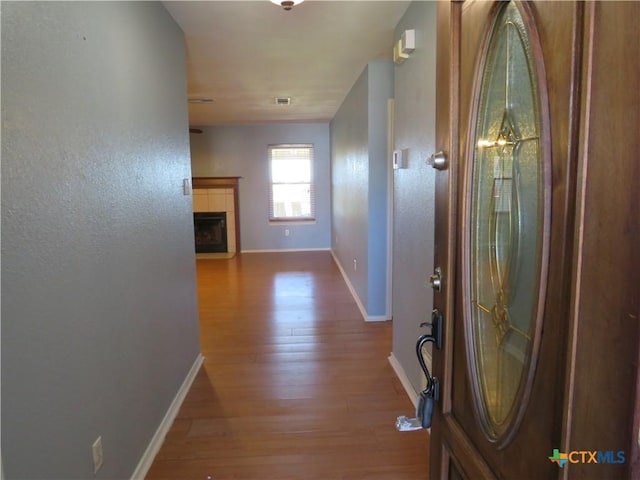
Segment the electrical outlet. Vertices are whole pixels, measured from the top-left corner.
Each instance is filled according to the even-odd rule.
[[[92,449],[94,468],[94,475],[100,469],[103,464],[104,457],[103,456],[103,452],[102,439],[99,435],[92,445]]]
[[[290,234],[290,233],[289,229],[285,229],[284,231],[284,235],[287,236],[291,235]]]

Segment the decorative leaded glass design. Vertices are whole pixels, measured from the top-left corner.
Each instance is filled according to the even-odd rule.
[[[536,328],[541,316],[539,311],[545,246],[544,227],[546,214],[544,192],[544,163],[541,148],[541,122],[539,109],[538,84],[528,33],[518,9],[511,1],[499,12],[490,35],[478,92],[474,128],[470,137],[470,173],[467,189],[467,269],[465,277],[465,298],[470,299],[466,317],[469,347],[471,351],[471,374],[478,411],[486,434],[493,441],[503,436],[512,426],[520,408],[534,359],[532,353]]]

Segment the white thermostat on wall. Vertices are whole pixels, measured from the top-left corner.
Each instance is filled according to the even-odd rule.
[[[408,149],[399,149],[394,151],[392,160],[393,164],[393,169],[403,169],[407,168]]]

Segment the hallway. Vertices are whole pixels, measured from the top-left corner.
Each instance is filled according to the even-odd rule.
[[[426,432],[397,433],[393,424],[399,414],[413,414],[413,407],[387,361],[391,348],[391,322],[365,323],[329,251],[312,252],[243,254],[230,260],[197,260],[197,270],[202,353],[205,361],[169,433],[148,474],[147,479],[250,480],[415,480],[427,477],[428,437]]]

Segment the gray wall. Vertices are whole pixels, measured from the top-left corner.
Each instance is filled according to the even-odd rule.
[[[367,260],[368,256],[368,177],[369,173],[368,152],[368,68],[366,68],[351,89],[331,123],[331,150],[332,214],[332,249],[335,256],[342,266],[358,296],[363,306],[367,306],[368,292]],[[357,270],[352,264],[357,260]]]
[[[348,94],[331,123],[332,207],[332,249],[356,293],[369,319],[381,319],[387,317],[387,199],[388,195],[387,130],[387,104],[393,93],[393,67],[390,61],[374,61],[367,66]]]
[[[101,434],[104,447],[105,464],[94,478],[129,478],[199,353],[191,197],[182,195],[182,180],[190,177],[184,46],[180,29],[159,3],[83,2],[2,2],[2,456],[6,478],[94,479],[90,444]]]
[[[388,61],[375,61],[369,63],[369,92],[368,113],[369,135],[368,141],[369,147],[368,231],[368,311],[375,315],[384,316],[389,315],[387,278],[388,264],[388,232],[390,227],[388,216],[390,163],[388,145],[388,109],[389,99],[393,97],[394,87],[393,64]]]
[[[198,127],[203,130],[203,134],[190,134],[193,177],[222,176],[240,176],[239,190],[241,241],[241,250],[329,249],[331,224],[330,200],[329,124],[320,123],[307,124],[273,124],[238,126]],[[314,145],[314,174],[316,201],[316,222],[312,224],[269,224],[268,215],[269,181],[268,144],[307,143]],[[289,236],[285,236],[285,229],[289,230]]]
[[[419,335],[428,331],[419,328],[419,324],[430,319],[433,297],[431,288],[424,285],[433,270],[434,186],[434,170],[424,162],[435,150],[435,77],[436,2],[413,2],[396,28],[396,40],[406,29],[415,29],[416,49],[403,64],[395,66],[395,149],[408,149],[408,168],[396,170],[394,174],[393,292],[393,352],[416,391],[422,388],[423,376],[415,356],[415,343]]]

